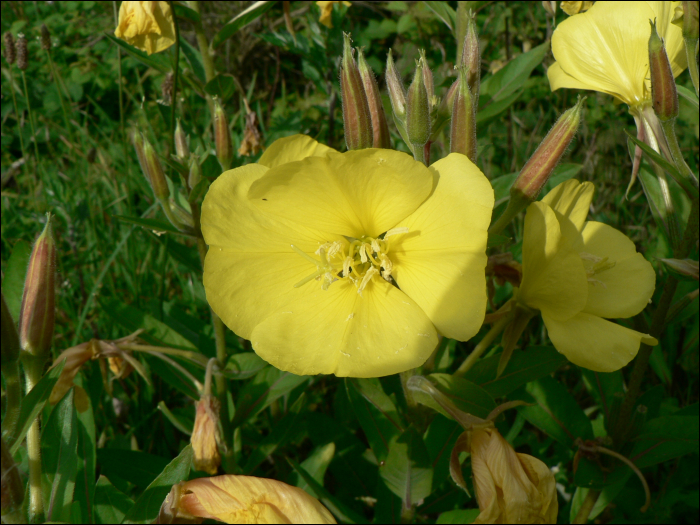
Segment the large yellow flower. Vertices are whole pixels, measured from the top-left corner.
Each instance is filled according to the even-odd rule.
[[[515,300],[528,308],[540,311],[552,342],[556,348],[575,364],[595,371],[610,372],[625,366],[636,354],[641,342],[653,345],[658,343],[654,338],[608,321],[603,318],[629,318],[642,311],[652,296],[655,285],[655,273],[651,265],[636,249],[633,243],[621,232],[605,224],[586,220],[594,189],[592,183],[571,180],[556,186],[542,201],[531,204],[526,213],[523,246],[523,278]]]
[[[464,341],[473,336],[482,324],[486,301],[485,269],[487,231],[494,199],[491,186],[478,168],[463,155],[453,154],[427,168],[404,153],[389,150],[369,149],[340,153],[301,135],[278,140],[264,153],[259,162],[226,172],[211,186],[202,207],[202,230],[209,249],[204,268],[204,285],[210,306],[236,334],[250,340],[256,353],[278,368],[298,374],[334,373],[339,376],[372,377],[394,374],[421,365],[437,345],[437,333]]]
[[[121,3],[117,28],[114,35],[148,54],[156,53],[166,49],[175,43],[175,30],[173,16],[169,3],[165,1],[125,1]]]
[[[588,11],[570,17],[559,24],[552,37],[552,50],[556,61],[548,70],[548,76],[552,90],[563,88],[587,89],[607,93],[632,107],[650,101],[651,97],[649,74],[648,43],[650,34],[649,20],[656,19],[658,33],[664,39],[674,76],[678,76],[687,66],[681,29],[672,23],[675,8],[680,2],[653,2],[633,1],[611,2],[595,2]]]

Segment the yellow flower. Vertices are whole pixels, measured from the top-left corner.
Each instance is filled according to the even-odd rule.
[[[594,2],[590,1],[562,1],[560,5],[561,9],[568,15],[572,15],[584,12],[591,8]]]
[[[321,11],[319,22],[327,26],[328,28],[332,28],[332,16],[333,4],[337,4],[341,3],[347,6],[351,6],[351,2],[347,1],[317,1],[316,3]]]
[[[121,5],[119,15],[118,25],[115,31],[115,36],[125,41],[135,47],[149,54],[155,53],[165,50],[175,43],[175,30],[173,16],[169,3],[165,1],[124,1]]]
[[[588,89],[607,93],[632,107],[651,102],[649,74],[648,42],[650,34],[649,21],[656,19],[659,35],[664,39],[674,76],[678,76],[687,66],[681,29],[671,22],[675,8],[680,2],[658,2],[625,1],[619,2],[596,2],[588,11],[566,19],[555,30],[552,40],[552,49],[556,62],[547,70],[552,91],[561,88]]]
[[[336,523],[332,515],[318,500],[299,488],[274,480],[249,476],[224,475],[215,477],[194,479],[174,486],[162,506],[156,523],[179,523],[196,518],[212,519],[231,524],[245,524],[310,523],[329,524]]]
[[[629,318],[642,311],[652,296],[655,285],[655,273],[651,265],[636,249],[633,243],[621,232],[605,224],[586,220],[594,189],[592,183],[571,180],[556,186],[541,202],[531,203],[526,214],[523,245],[523,274],[522,283],[516,295],[516,301],[524,307],[540,311],[550,338],[556,349],[577,365],[596,371],[607,372],[618,370],[635,357],[641,342],[652,345],[659,344],[654,338],[608,321],[603,318]]]
[[[516,453],[512,447],[499,433],[495,428],[486,428],[473,431],[471,438],[471,447],[472,469],[475,489],[480,512],[473,523],[556,523],[558,506],[554,475],[542,461],[526,454]]]
[[[203,395],[197,403],[194,429],[191,438],[194,456],[194,469],[204,471],[210,474],[216,474],[221,461],[221,457],[218,451],[218,443],[219,403],[215,397],[208,395]]]
[[[486,294],[485,276],[487,231],[493,204],[493,190],[484,175],[462,154],[452,154],[427,168],[404,153],[379,149],[363,149],[339,153],[306,136],[298,135],[275,141],[258,162],[223,173],[212,185],[204,201],[201,221],[205,240],[210,246],[204,267],[204,284],[208,301],[216,313],[236,334],[251,341],[254,351],[277,368],[301,375],[322,373],[358,377],[375,377],[397,373],[422,365],[437,344],[437,331],[450,338],[468,340],[479,330],[485,314]]]

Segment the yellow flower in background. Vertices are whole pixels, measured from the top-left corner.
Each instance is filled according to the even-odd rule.
[[[531,203],[526,214],[523,244],[523,276],[521,285],[515,296],[517,302],[526,307],[540,311],[550,338],[556,349],[574,363],[594,371],[607,372],[618,370],[635,357],[641,342],[652,345],[659,344],[654,338],[606,320],[605,318],[629,318],[641,312],[650,300],[655,286],[655,273],[650,263],[636,251],[635,245],[623,233],[603,223],[586,220],[594,189],[592,183],[570,180],[557,186],[540,202]]]
[[[561,9],[568,15],[572,15],[584,12],[591,8],[594,3],[593,1],[562,1],[560,5]]]
[[[331,524],[336,523],[332,515],[318,500],[299,488],[274,480],[249,476],[223,475],[214,477],[196,479],[175,485],[163,504],[156,523],[166,523],[183,522],[174,520],[211,519],[232,524],[271,524],[284,523],[303,524],[308,523]]]
[[[250,340],[255,351],[275,367],[301,375],[322,373],[356,377],[377,377],[401,372],[423,364],[437,344],[437,331],[448,337],[466,341],[478,332],[484,318],[486,301],[485,275],[487,230],[493,206],[493,191],[487,179],[465,155],[453,154],[427,168],[404,153],[391,150],[367,149],[340,153],[306,136],[298,135],[275,141],[257,162],[223,173],[210,188],[202,207],[202,230],[209,249],[205,262],[204,285],[210,306],[237,335]]]
[[[672,23],[675,8],[681,2],[649,2],[633,1],[611,2],[597,2],[587,11],[564,20],[555,30],[552,39],[552,49],[556,62],[547,70],[552,91],[562,88],[586,89],[608,93],[631,107],[651,102],[649,71],[648,44],[650,33],[649,20],[656,19],[658,33],[664,40],[674,76],[678,76],[688,65],[680,28]]]
[[[114,35],[150,55],[165,50],[175,43],[175,30],[173,16],[169,3],[165,1],[125,1],[121,4],[117,28]]]
[[[342,3],[347,6],[351,6],[351,2],[347,1],[317,1],[316,3],[321,11],[319,22],[323,24],[329,28],[332,28],[332,15],[333,5]]]
[[[556,523],[558,508],[557,494],[553,472],[542,461],[527,454],[517,453],[495,428],[476,429],[472,434],[470,446],[473,477],[480,513],[473,523]]]

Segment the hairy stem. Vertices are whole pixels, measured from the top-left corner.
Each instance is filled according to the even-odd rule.
[[[28,430],[26,439],[29,470],[29,492],[28,519],[30,523],[35,523],[42,522],[44,511],[43,504],[42,481],[41,450],[41,437],[39,416],[38,415]],[[43,360],[32,357],[25,360],[24,364],[26,380],[26,392],[28,393],[34,388],[41,378],[43,367]]]
[[[463,376],[467,371],[471,369],[485,351],[495,339],[506,327],[513,319],[513,315],[507,315],[496,322],[461,365],[453,375],[458,376]]]
[[[574,524],[583,524],[587,523],[589,516],[593,508],[599,497],[601,492],[597,490],[590,489],[577,514],[572,522]]]

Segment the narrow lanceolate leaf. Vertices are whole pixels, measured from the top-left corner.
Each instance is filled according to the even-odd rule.
[[[361,75],[354,57],[349,34],[344,34],[344,48],[340,74],[341,94],[345,137],[348,150],[362,149],[372,147],[373,143],[373,134],[370,110]]]
[[[387,486],[393,493],[402,498],[405,507],[409,507],[430,495],[432,487],[433,470],[429,455],[420,435],[413,428],[409,428],[391,442],[389,454],[384,465],[380,469],[380,475]]]
[[[374,74],[369,65],[366,61],[362,50],[358,48],[358,66],[368,104],[372,125],[373,143],[373,147],[378,148],[390,148],[390,140],[388,126],[384,109],[378,87]]]

